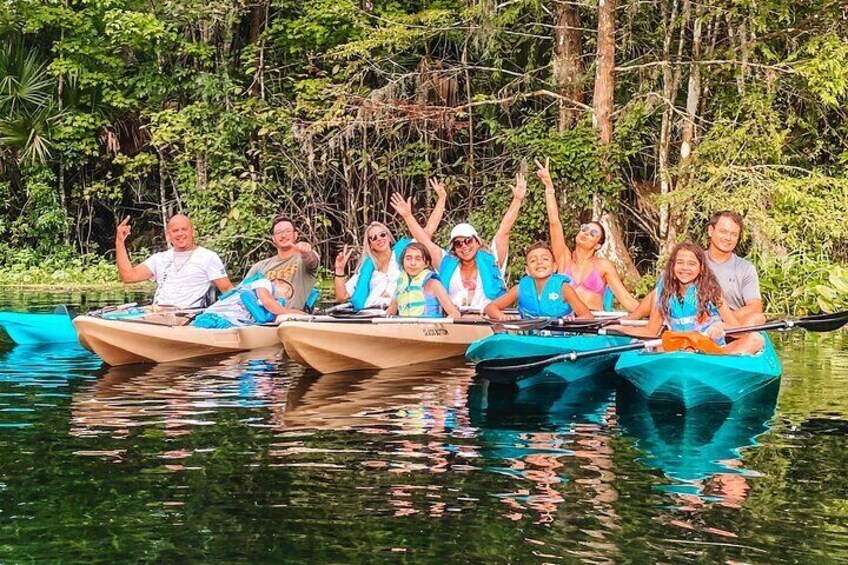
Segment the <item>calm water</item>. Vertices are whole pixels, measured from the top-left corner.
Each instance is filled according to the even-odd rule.
[[[611,376],[569,387],[545,387],[522,392],[477,381],[461,360],[423,368],[320,376],[291,364],[275,351],[185,365],[103,368],[94,356],[73,347],[26,348],[0,342],[0,562],[62,561],[91,563],[124,561],[348,563],[595,563],[660,562],[848,563],[848,335],[791,335],[777,340],[785,368],[781,383],[738,405],[686,414],[647,404]],[[10,295],[0,307],[43,309],[60,302],[90,306],[127,300],[127,296]]]

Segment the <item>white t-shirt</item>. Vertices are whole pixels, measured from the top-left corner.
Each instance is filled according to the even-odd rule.
[[[369,294],[365,302],[364,308],[385,307],[390,304],[395,293],[400,272],[398,264],[393,253],[392,254],[387,268],[387,272],[383,273],[375,269],[371,277],[369,287]],[[345,284],[346,290],[351,297],[354,294],[360,273],[355,273]]]
[[[158,287],[154,296],[155,304],[189,308],[199,306],[213,280],[224,278],[227,274],[222,262],[217,254],[205,248],[197,246],[194,250],[175,253],[172,249],[152,255],[143,262],[153,275],[151,278],[157,282]]]
[[[447,288],[450,299],[458,308],[469,308],[482,310],[492,301],[485,296],[481,277],[478,269],[473,291],[467,288],[463,285],[461,273],[461,268],[457,267],[452,276],[451,280],[447,282]],[[504,275],[507,264],[505,260],[503,266],[499,266],[500,273]],[[492,254],[497,258],[497,250],[494,243],[491,248]],[[445,280],[441,282],[445,285]]]
[[[215,303],[206,310],[207,313],[212,313],[224,318],[236,326],[250,325],[256,322],[254,318],[245,307],[239,292],[234,292],[233,294]],[[274,296],[274,289],[271,281],[265,278],[261,278],[242,286],[241,285],[240,290],[248,290],[252,291],[263,287]]]

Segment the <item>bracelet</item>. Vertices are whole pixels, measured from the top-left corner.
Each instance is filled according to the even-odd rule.
[[[343,278],[347,276],[343,273],[344,274],[339,274],[334,272],[334,276],[336,277],[340,277]]]

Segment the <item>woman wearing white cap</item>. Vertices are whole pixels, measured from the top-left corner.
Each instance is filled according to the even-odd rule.
[[[403,238],[397,241],[385,224],[374,221],[366,227],[360,252],[361,257],[354,274],[348,280],[346,273],[347,264],[356,249],[352,246],[345,245],[335,259],[334,282],[335,299],[340,302],[349,301],[356,312],[366,308],[386,308],[394,296],[400,271],[400,258],[405,248],[413,239]],[[445,210],[446,192],[444,183],[431,178],[430,183],[437,196],[437,201],[424,229],[429,236],[436,232]]]
[[[391,203],[396,212],[402,216],[414,238],[425,245],[431,253],[434,267],[439,271],[439,277],[448,290],[450,298],[456,306],[482,310],[490,302],[507,292],[503,274],[507,263],[510,232],[517,219],[521,204],[526,194],[526,180],[520,172],[516,177],[516,183],[511,187],[513,198],[503,218],[492,242],[491,251],[485,244],[474,227],[467,223],[459,223],[451,230],[449,248],[447,252],[438,246],[417,222],[412,213],[411,198],[406,200],[398,194],[392,194]]]

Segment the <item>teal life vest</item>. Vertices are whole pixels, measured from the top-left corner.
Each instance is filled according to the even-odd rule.
[[[371,279],[375,270],[375,266],[373,261],[370,256],[366,256],[359,270],[358,275],[357,283],[353,292],[350,297],[350,302],[354,310],[358,311],[364,308],[371,289],[370,288]],[[392,249],[392,253],[400,269],[402,269],[401,260],[401,256],[406,247],[413,241],[411,238],[403,238],[396,242]]]
[[[434,279],[438,281],[439,277],[432,271],[425,269],[413,278],[403,271],[399,274],[396,297],[399,317],[436,318],[442,317],[442,309],[437,297],[424,291],[424,287],[429,280]]]
[[[481,249],[476,253],[475,261],[482,284],[484,293],[487,299],[493,300],[505,294],[507,290],[505,281],[501,272],[497,265],[496,258],[492,253]],[[439,277],[449,289],[452,278],[460,264],[460,260],[454,255],[447,251],[441,261],[439,272]]]
[[[698,297],[695,285],[691,284],[687,289],[682,300],[679,296],[671,296],[669,302],[669,317],[664,321],[671,331],[683,332],[688,331],[696,331],[703,334],[712,324],[722,321],[717,308],[713,303],[709,303],[706,319],[698,320]],[[659,308],[663,285],[662,277],[657,283],[656,290],[656,296],[657,308]],[[723,337],[715,341],[720,345],[726,345]]]
[[[244,307],[252,317],[255,324],[267,324],[272,322],[276,319],[276,315],[266,309],[258,298],[256,290],[245,289],[248,285],[264,278],[264,274],[258,273],[241,281],[237,286],[223,294],[219,297],[219,301],[223,300],[237,294]],[[285,298],[277,298],[281,305],[285,306],[286,302]]]
[[[522,318],[544,317],[559,318],[567,316],[573,313],[572,307],[564,298],[562,292],[562,285],[571,283],[571,278],[563,274],[553,273],[544,286],[541,295],[537,295],[535,280],[527,274],[519,280],[518,290],[517,305]]]

